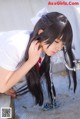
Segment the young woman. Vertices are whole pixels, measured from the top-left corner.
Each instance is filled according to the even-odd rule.
[[[51,83],[49,74],[50,64],[50,56],[54,55],[56,53],[61,50],[63,50],[65,59],[66,61],[66,53],[68,54],[71,62],[71,66],[74,66],[74,63],[72,62],[74,58],[71,47],[72,45],[72,36],[73,38],[72,30],[71,26],[67,18],[62,14],[56,12],[52,12],[51,13],[47,13],[47,14],[42,16],[40,20],[38,21],[33,30],[34,31],[30,33],[23,31],[11,31],[3,33],[0,36],[0,93],[4,93],[10,89],[17,83],[22,79],[22,77],[26,76],[26,78],[29,90],[36,99],[36,103],[37,103],[40,105],[44,104],[43,103],[43,94],[41,86],[40,81],[41,76],[44,74],[47,82],[48,90],[49,95],[52,100],[51,85]],[[37,63],[41,53],[44,53],[44,58],[39,69],[37,67]],[[74,84],[74,92],[76,88],[76,74],[77,73],[73,72],[72,73]],[[53,92],[56,97],[56,95],[54,85],[53,86]],[[13,90],[9,90],[12,91],[8,93],[12,94],[11,93],[15,94]]]

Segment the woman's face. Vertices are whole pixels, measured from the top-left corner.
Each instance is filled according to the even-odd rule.
[[[49,46],[49,44],[47,44],[45,42],[41,42],[42,50],[43,50],[43,52],[45,52],[48,56],[51,56],[58,52],[59,51],[63,48],[64,45],[63,42],[60,39],[57,39]],[[49,47],[48,47],[49,46]]]

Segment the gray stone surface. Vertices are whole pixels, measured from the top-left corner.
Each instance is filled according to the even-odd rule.
[[[11,100],[10,96],[4,95],[6,94],[0,94],[0,119],[2,119],[1,116],[1,108],[6,107],[10,107]],[[7,119],[6,117],[5,119]]]

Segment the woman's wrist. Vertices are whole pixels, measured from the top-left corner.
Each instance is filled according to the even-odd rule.
[[[31,68],[35,65],[34,60],[32,63],[32,60],[28,59],[26,62],[29,66]]]

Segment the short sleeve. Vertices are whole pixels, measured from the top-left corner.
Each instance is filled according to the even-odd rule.
[[[2,45],[0,48],[0,67],[1,67],[8,70],[13,71],[15,71],[17,68],[18,60],[19,62],[17,51],[15,47],[11,45],[7,44],[9,45],[4,45],[4,48]]]
[[[18,60],[19,60],[17,51],[16,47],[11,39],[11,37],[12,37],[19,32],[15,31],[10,31],[12,32],[8,31],[10,32],[1,32],[0,35],[0,67],[1,67],[8,70],[13,71],[15,71],[17,68]]]
[[[27,47],[29,39],[29,33],[26,32],[28,31],[11,31],[3,33],[0,35],[0,67],[4,68],[11,71],[15,71],[17,69],[21,66],[21,63],[20,63],[24,57],[25,51]]]

